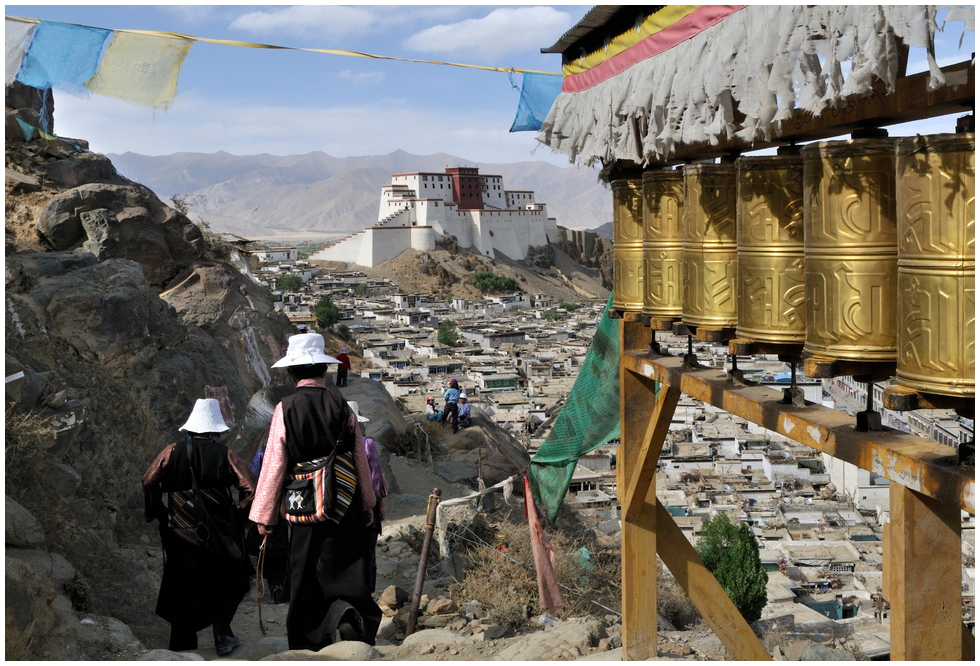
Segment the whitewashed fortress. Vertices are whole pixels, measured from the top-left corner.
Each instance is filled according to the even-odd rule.
[[[512,259],[523,260],[529,247],[541,246],[557,240],[556,219],[548,218],[545,204],[536,202],[533,191],[504,190],[501,176],[480,174],[477,167],[447,167],[444,173],[415,173],[393,174],[391,184],[382,187],[378,223],[338,241],[310,256],[311,260],[343,261],[371,268],[394,258],[408,249],[423,251],[435,249],[435,240],[445,234],[455,237],[459,246],[490,257],[499,252]]]

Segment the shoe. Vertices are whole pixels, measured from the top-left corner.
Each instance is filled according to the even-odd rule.
[[[335,636],[335,642],[350,641],[361,641],[361,636],[359,631],[349,622],[343,621],[338,626]]]
[[[230,653],[241,645],[241,639],[234,636],[217,636],[215,639],[215,648],[218,656],[223,656]]]

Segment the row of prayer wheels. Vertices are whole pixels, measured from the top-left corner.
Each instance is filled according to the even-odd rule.
[[[803,345],[803,355],[831,360],[896,362],[898,383],[923,392],[959,396],[974,395],[974,134],[965,133],[909,138],[856,139],[813,143],[791,154],[739,158],[733,163],[698,163],[671,170],[647,170],[641,179],[614,180],[614,308],[707,330],[733,328],[739,339],[757,343]]]

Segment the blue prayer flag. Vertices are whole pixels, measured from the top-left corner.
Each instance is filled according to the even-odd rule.
[[[72,94],[82,96],[88,94],[84,84],[96,73],[105,41],[112,31],[108,30],[46,21],[40,21],[16,77],[21,83],[41,89],[56,87]]]
[[[563,77],[554,75],[525,72],[523,76],[523,82],[518,111],[509,132],[530,131],[535,131],[540,129],[552,106],[562,89]]]

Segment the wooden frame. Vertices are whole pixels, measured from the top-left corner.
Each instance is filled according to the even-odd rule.
[[[764,387],[736,384],[722,371],[686,367],[680,358],[659,356],[649,351],[650,330],[639,323],[621,320],[621,444],[619,478],[620,498],[623,508],[623,628],[624,660],[656,657],[656,554],[660,556],[735,659],[762,660],[771,658],[656,498],[655,477],[657,459],[681,392],[891,480],[891,520],[884,535],[884,594],[891,602],[891,650],[893,659],[938,660],[973,659],[974,638],[962,623],[960,581],[960,510],[975,513],[975,481],[972,470],[956,466],[956,456],[937,443],[897,431],[857,432],[848,415],[814,404],[798,407],[782,404],[783,393]]]

